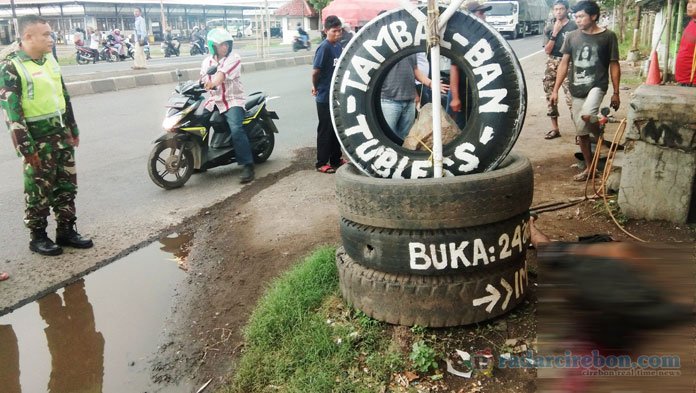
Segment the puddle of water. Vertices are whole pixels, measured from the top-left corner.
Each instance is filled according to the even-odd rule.
[[[185,276],[184,267],[192,239],[189,234],[173,234],[104,267],[80,280],[0,318],[0,393],[69,392],[100,392],[107,393],[164,391],[169,392],[191,392],[192,385],[167,386],[155,385],[150,380],[150,361],[166,328],[164,324],[169,313],[176,286]]]

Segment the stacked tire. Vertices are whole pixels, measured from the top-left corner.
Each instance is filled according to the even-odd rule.
[[[523,300],[527,285],[525,257],[529,233],[528,214],[533,192],[532,166],[525,157],[510,152],[522,128],[526,111],[526,87],[520,64],[506,40],[492,27],[468,11],[454,12],[441,35],[441,55],[448,57],[470,82],[472,109],[461,133],[442,147],[443,178],[434,178],[435,170],[430,151],[407,150],[386,122],[381,109],[381,88],[392,68],[403,59],[419,52],[427,53],[427,6],[387,11],[368,23],[353,37],[336,64],[330,95],[332,120],[341,147],[354,164],[341,166],[336,175],[336,187],[343,247],[338,250],[336,260],[342,294],[347,301],[373,318],[394,324],[439,327],[469,324],[495,317],[513,308]]]
[[[373,318],[394,324],[439,327],[471,324],[495,317],[512,309],[523,300],[527,291],[526,252],[529,236],[528,220],[533,191],[533,175],[530,160],[514,152],[495,170],[477,174],[436,179],[401,180],[368,177],[352,165],[343,165],[336,174],[336,192],[341,218],[340,224],[343,247],[338,250],[336,260],[342,294],[346,301]]]

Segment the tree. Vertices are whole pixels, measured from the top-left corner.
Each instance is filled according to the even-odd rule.
[[[308,3],[318,12],[319,16],[319,22],[320,30],[324,30],[320,27],[322,27],[322,10],[333,0],[307,0]]]
[[[618,25],[617,33],[619,42],[623,42],[625,38],[626,16],[627,11],[635,6],[635,0],[603,0],[601,3],[610,14],[613,14],[614,7],[616,7],[616,22]]]

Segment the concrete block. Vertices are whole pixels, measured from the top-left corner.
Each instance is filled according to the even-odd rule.
[[[196,68],[194,69],[188,69],[182,70],[182,76],[181,78],[183,81],[188,80],[199,80],[200,76],[200,69]]]
[[[113,78],[117,90],[122,90],[126,89],[135,88],[136,86],[136,82],[134,77],[132,76],[122,76],[124,77],[119,77]]]
[[[115,82],[112,77],[108,79],[98,80],[92,81],[92,89],[94,93],[98,93],[116,91],[116,86]]]
[[[172,72],[156,72],[158,73],[153,73],[152,75],[154,79],[154,84],[167,84],[172,83],[172,78],[174,75],[174,81],[176,81],[176,77],[174,73]]]
[[[693,109],[693,104],[696,100],[696,89],[678,86],[657,86],[642,85],[633,93],[629,108],[628,121],[629,128],[626,135],[626,139],[643,140],[642,135],[646,137],[645,142],[653,143],[661,138],[671,141],[679,139],[676,135],[670,135],[686,125],[691,125],[696,128],[696,113]],[[682,139],[688,139],[688,136],[682,136]]]
[[[243,63],[242,66],[242,73],[246,73],[253,72],[257,70],[256,65],[255,63]]]
[[[145,74],[141,75],[136,75],[135,78],[136,83],[137,87],[154,85],[155,83],[155,79],[153,75],[154,74]]]
[[[618,202],[622,212],[629,218],[633,218],[653,220],[665,220],[677,223],[684,223],[688,220],[693,191],[694,178],[696,173],[696,153],[661,147],[653,144],[641,141],[628,141],[626,144]]]
[[[82,81],[78,82],[74,82],[66,83],[66,87],[70,96],[73,97],[91,94],[95,93],[93,92],[91,81]]]
[[[655,118],[635,120],[631,125],[630,139],[639,140],[661,146],[681,149],[687,151],[693,151],[696,147],[696,123],[686,124],[682,122],[662,121]]]

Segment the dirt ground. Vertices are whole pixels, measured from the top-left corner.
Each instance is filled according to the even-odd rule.
[[[243,350],[242,329],[269,281],[278,276],[292,264],[321,244],[340,245],[339,218],[335,201],[333,176],[313,171],[314,149],[297,151],[296,159],[288,169],[256,181],[228,200],[206,210],[181,228],[194,233],[195,241],[189,257],[188,295],[178,297],[169,330],[171,334],[165,338],[154,369],[157,381],[172,382],[187,378],[199,386],[212,378],[212,384],[206,391],[214,391],[234,369],[235,361]],[[579,171],[571,167],[576,146],[567,108],[561,107],[561,139],[543,140],[543,134],[550,129],[541,82],[543,69],[541,54],[522,61],[527,83],[529,104],[525,124],[515,149],[532,159],[535,175],[534,206],[583,198],[584,183],[572,182],[572,176]],[[540,214],[537,226],[553,239],[575,241],[578,235],[608,234],[623,242],[630,240],[591,200],[570,207]],[[530,346],[536,334],[536,298],[534,292],[525,304],[507,316],[496,320],[490,330],[499,332],[496,342],[521,336]],[[475,381],[458,381],[449,386],[447,391],[530,392],[535,390],[535,374],[500,372],[484,383],[485,390]],[[629,221],[626,229],[647,241],[694,242],[696,236],[692,227],[661,222]],[[616,118],[626,117],[632,89],[621,90],[622,104]],[[467,343],[480,343],[480,349],[492,340],[470,328]],[[404,335],[404,328],[394,328],[395,341]],[[610,123],[606,132],[611,135],[618,125]],[[630,74],[628,65],[623,65],[624,74]]]

